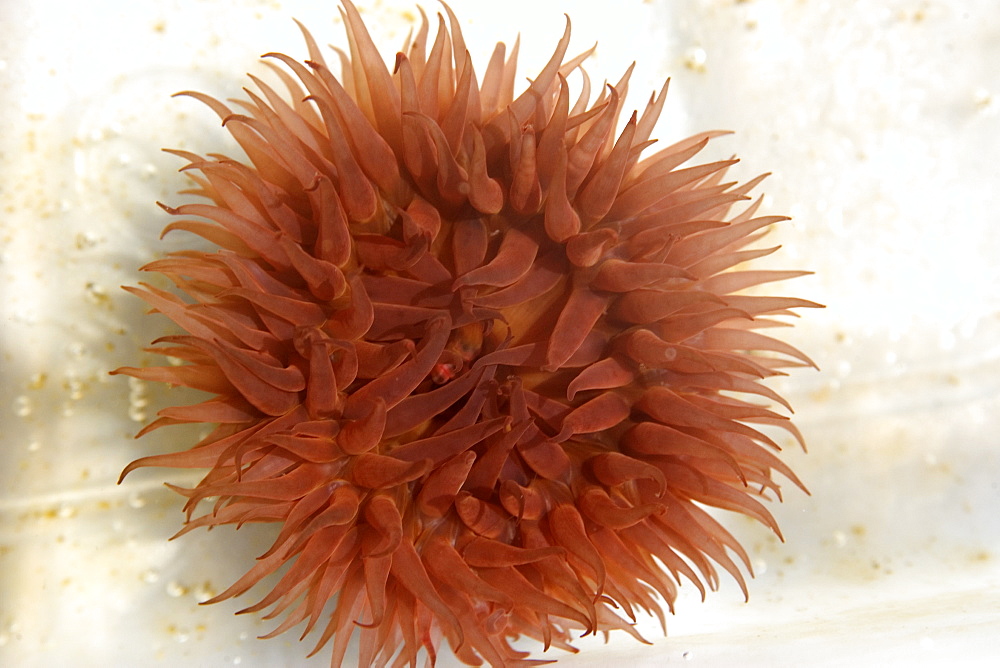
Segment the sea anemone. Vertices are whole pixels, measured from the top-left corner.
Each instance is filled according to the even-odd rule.
[[[342,0],[349,52],[338,52],[339,77],[304,27],[309,60],[266,54],[285,93],[252,76],[257,91],[230,105],[198,93],[185,93],[210,106],[242,148],[247,160],[177,151],[204,202],[162,208],[180,218],[165,229],[199,234],[217,249],[176,252],[143,268],[166,277],[176,289],[127,288],[186,332],[161,338],[151,350],[181,363],[113,372],[208,392],[202,403],[164,409],[140,434],[179,422],[215,425],[189,450],[140,458],[123,471],[150,466],[209,470],[193,489],[172,488],[187,498],[184,533],[198,527],[264,522],[277,524],[274,543],[245,575],[211,601],[236,597],[278,570],[272,590],[247,610],[285,616],[270,637],[305,622],[302,636],[320,630],[315,652],[333,640],[332,665],[340,666],[352,635],[359,634],[359,666],[413,665],[423,651],[432,664],[445,642],[465,664],[528,665],[527,654],[510,646],[521,635],[570,651],[573,634],[621,629],[642,640],[633,627],[638,610],[664,617],[682,577],[702,590],[717,587],[720,566],[746,590],[747,553],[706,507],[730,510],[779,529],[761,500],[780,496],[774,473],[803,486],[778,456],[769,428],[780,427],[802,440],[787,418],[758,402],[788,404],[761,381],[812,361],[794,348],[760,332],[811,301],[743,293],[748,288],[806,272],[745,270],[737,266],[775,251],[750,247],[779,216],[756,216],[759,200],[728,214],[763,177],[738,185],[723,178],[734,159],[684,167],[717,132],[702,133],[642,158],[664,102],[666,86],[616,132],[630,73],[592,97],[581,64],[591,52],[567,59],[569,21],[552,57],[522,93],[514,97],[516,52],[498,44],[480,82],[457,21],[447,6],[432,44],[426,17],[387,69],[354,5]],[[580,71],[583,91],[572,100],[566,77]]]

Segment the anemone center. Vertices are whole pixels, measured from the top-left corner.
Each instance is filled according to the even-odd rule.
[[[483,348],[484,334],[484,324],[480,322],[472,322],[454,329],[445,348],[431,372],[431,378],[435,384],[445,384],[459,375],[470,366],[480,355]]]

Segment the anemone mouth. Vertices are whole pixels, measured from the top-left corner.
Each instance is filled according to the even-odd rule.
[[[340,665],[355,629],[361,638],[360,665],[404,665],[424,650],[434,660],[442,641],[469,664],[520,665],[526,655],[509,644],[522,634],[566,650],[575,631],[633,630],[637,609],[664,617],[681,578],[715,589],[720,565],[746,589],[741,569],[751,570],[746,552],[704,507],[731,509],[779,530],[761,500],[781,496],[775,472],[802,488],[765,429],[779,426],[801,441],[791,421],[759,400],[788,405],[762,381],[811,362],[803,353],[761,332],[810,301],[745,293],[746,289],[804,273],[742,269],[742,263],[773,252],[753,245],[778,216],[756,216],[759,200],[730,215],[761,179],[740,185],[724,179],[732,160],[684,167],[716,133],[704,133],[643,157],[665,98],[666,86],[616,132],[631,72],[590,101],[589,79],[574,102],[566,79],[591,52],[567,59],[569,23],[550,61],[519,96],[514,95],[515,56],[499,44],[480,84],[450,8],[432,43],[426,18],[387,70],[352,3],[342,2],[349,46],[336,77],[305,27],[308,61],[267,54],[284,95],[259,79],[236,108],[199,93],[186,93],[210,106],[245,151],[247,161],[177,151],[205,202],[164,209],[181,217],[165,230],[197,233],[219,248],[215,252],[177,252],[143,268],[167,276],[176,289],[128,288],[185,331],[151,349],[182,361],[180,366],[117,369],[116,373],[205,390],[213,397],[196,405],[165,408],[141,433],[177,422],[215,424],[212,433],[187,451],[138,459],[127,467],[160,466],[209,469],[197,487],[176,490],[188,498],[186,530],[258,520],[281,526],[271,550],[214,602],[242,594],[287,562],[293,563],[266,597],[246,610],[286,616],[271,636],[306,622],[303,637],[320,625],[316,650],[333,641],[333,665]],[[209,498],[217,498],[209,512],[196,514]]]

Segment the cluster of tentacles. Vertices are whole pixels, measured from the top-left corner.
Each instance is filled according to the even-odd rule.
[[[788,405],[760,381],[811,362],[800,351],[759,332],[807,300],[741,294],[745,288],[805,273],[731,269],[776,249],[747,249],[778,216],[755,217],[756,202],[731,218],[727,211],[758,183],[725,183],[726,161],[682,168],[715,133],[700,134],[641,159],[664,101],[666,87],[615,134],[629,75],[591,101],[588,81],[573,101],[566,80],[590,53],[566,60],[569,24],[551,59],[523,93],[514,97],[516,55],[498,45],[480,83],[450,9],[430,44],[426,19],[387,69],[352,3],[343,1],[349,46],[335,73],[305,29],[309,61],[268,54],[284,94],[259,79],[236,108],[199,94],[245,151],[248,161],[178,151],[205,202],[164,209],[183,217],[166,228],[199,234],[218,250],[174,253],[145,267],[170,279],[174,291],[148,286],[131,290],[185,331],[150,349],[183,364],[117,370],[137,378],[204,390],[212,397],[194,405],[165,408],[143,432],[179,422],[215,424],[209,435],[189,450],[139,459],[130,465],[209,469],[196,488],[176,490],[188,498],[186,528],[265,521],[281,525],[274,544],[241,579],[213,600],[236,597],[290,561],[270,593],[246,610],[285,616],[272,636],[305,621],[304,634],[320,629],[317,650],[333,640],[333,665],[340,665],[353,634],[360,636],[360,666],[411,665],[423,651],[433,660],[445,642],[466,664],[532,664],[509,643],[522,635],[568,650],[572,634],[631,628],[638,610],[662,616],[681,578],[715,588],[720,565],[745,589],[740,563],[749,571],[747,554],[704,506],[744,513],[779,531],[760,499],[780,496],[775,471],[801,486],[760,426],[779,426],[799,437],[787,418],[750,398]],[[199,503],[211,496],[215,505],[199,516]]]

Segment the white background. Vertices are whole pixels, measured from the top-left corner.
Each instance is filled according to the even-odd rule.
[[[737,131],[714,142],[712,157],[739,154],[742,180],[767,170],[765,210],[794,216],[772,234],[784,246],[773,265],[817,271],[782,291],[828,304],[823,312],[807,312],[789,338],[815,358],[823,371],[800,371],[775,386],[792,400],[811,452],[788,448],[787,459],[810,488],[810,497],[789,486],[784,505],[775,506],[787,543],[736,517],[725,520],[752,551],[758,574],[747,605],[730,579],[703,604],[686,584],[665,638],[644,622],[652,647],[616,635],[609,646],[591,643],[560,666],[601,666],[625,660],[637,666],[986,665],[1000,619],[1000,224],[996,159],[1000,152],[1000,7],[992,0],[884,0],[861,3],[809,0],[626,0],[616,3],[509,0],[493,3],[453,0],[480,72],[495,41],[522,36],[521,75],[530,76],[543,65],[571,13],[574,53],[601,42],[587,69],[595,81],[614,80],[636,59],[629,106],[639,107],[667,75],[673,77],[667,108],[656,134],[668,143],[707,128]],[[159,484],[194,480],[176,472],[142,471],[115,487],[118,471],[137,456],[184,446],[195,437],[189,430],[161,431],[136,443],[130,437],[154,409],[184,398],[106,375],[110,367],[148,362],[139,350],[166,327],[117,287],[139,281],[135,267],[189,239],[156,240],[167,216],[153,205],[185,186],[177,160],[158,150],[168,146],[203,152],[232,149],[213,114],[175,91],[194,88],[220,97],[237,95],[266,50],[305,56],[292,16],[305,22],[321,42],[345,43],[334,2],[246,0],[138,1],[3,0],[0,9],[0,665],[324,666],[327,652],[307,662],[308,641],[254,639],[271,628],[254,615],[233,617],[250,599],[197,607],[248,568],[267,543],[268,528],[200,532],[166,543],[181,522],[181,500]],[[399,47],[417,12],[410,2],[358,2],[387,60]]]

